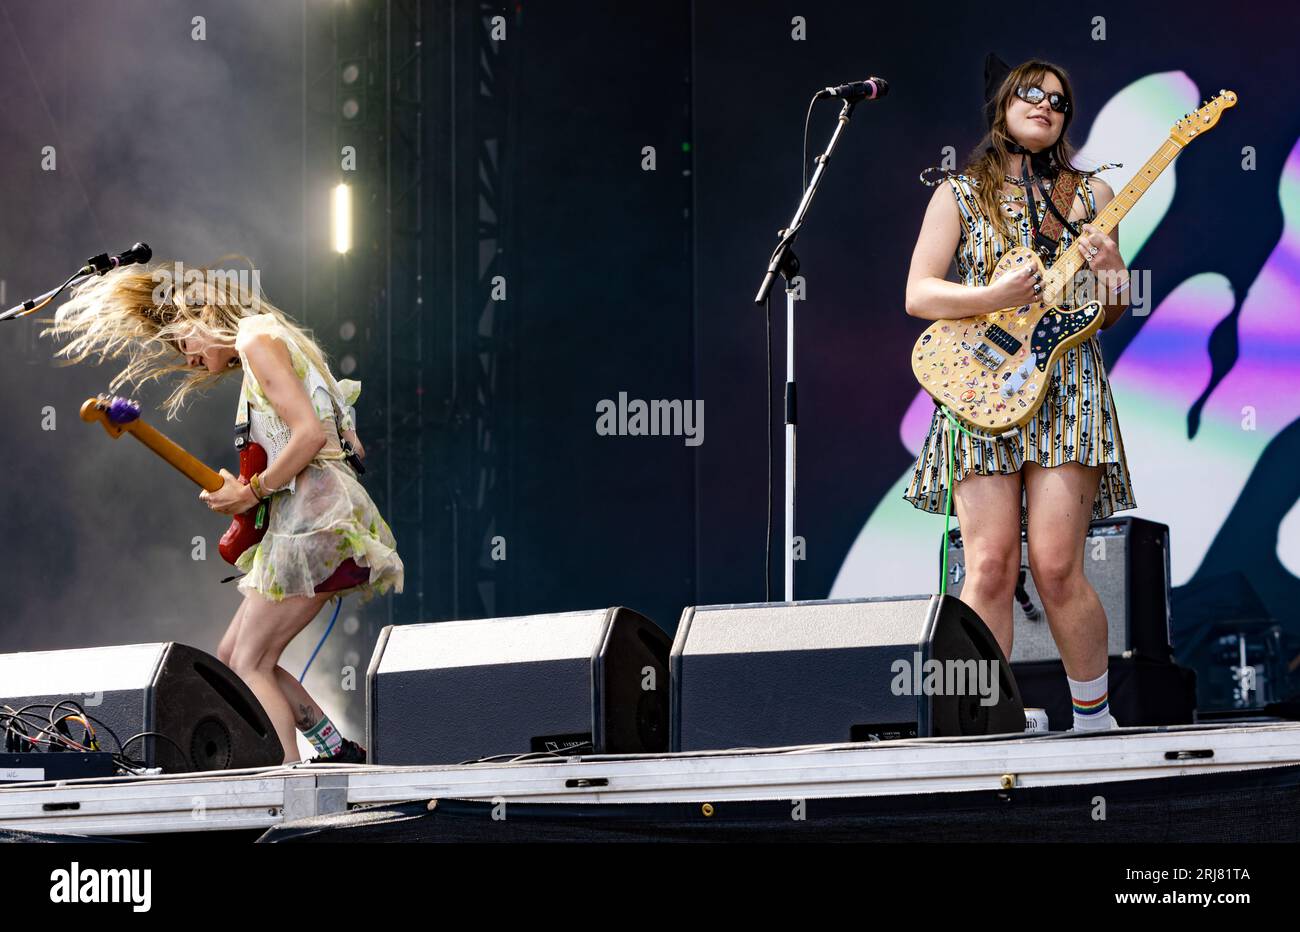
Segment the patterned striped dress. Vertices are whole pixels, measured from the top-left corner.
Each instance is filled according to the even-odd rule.
[[[1067,352],[1058,362],[1050,380],[1047,396],[1034,418],[1020,428],[994,440],[972,440],[959,430],[953,471],[954,483],[971,471],[982,474],[1018,472],[1027,458],[1046,468],[1071,461],[1106,466],[1091,510],[1094,521],[1136,506],[1117,417],[1097,334]],[[1003,231],[984,216],[975,197],[975,183],[966,175],[954,174],[946,178],[958,204],[962,229],[955,261],[964,285],[981,285],[1003,253],[1015,245],[1031,246],[1033,233],[1022,208],[1017,228],[1019,244],[1012,244]],[[919,509],[940,514],[945,513],[950,425],[936,404],[932,421],[904,498]],[[1086,203],[1088,223],[1096,216],[1095,196],[1087,177],[1082,178],[1078,195]],[[1073,239],[1067,229],[1062,233],[1057,255],[1068,249]],[[1045,199],[1037,198],[1039,221],[1046,213]],[[1027,527],[1027,510],[1022,492],[1021,521]]]

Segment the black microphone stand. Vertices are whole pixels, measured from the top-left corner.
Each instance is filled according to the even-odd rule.
[[[18,319],[36,311],[50,303],[56,296],[69,286],[76,286],[98,272],[91,271],[87,273],[84,267],[71,277],[55,288],[33,298],[27,300],[5,311],[0,314],[0,321]]]
[[[147,245],[138,243],[121,256],[111,257],[104,253],[88,258],[83,266],[59,286],[0,313],[0,321],[15,319],[27,316],[49,304],[57,295],[70,286],[74,287],[94,275],[102,275],[122,265],[137,261],[148,261],[152,254]],[[126,262],[120,261],[125,257],[129,257]]]
[[[786,602],[794,602],[794,549],[796,437],[797,416],[795,372],[795,327],[794,304],[795,287],[792,283],[799,270],[799,261],[792,248],[841,134],[848,122],[858,101],[845,99],[826,150],[816,158],[816,166],[790,224],[778,233],[780,240],[769,261],[766,273],[755,300],[756,304],[764,304],[778,275],[785,279],[787,303],[785,421],[785,509],[784,596]]]

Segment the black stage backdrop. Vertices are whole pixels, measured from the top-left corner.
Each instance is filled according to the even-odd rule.
[[[509,342],[499,367],[513,399],[500,423],[511,441],[495,527],[509,555],[495,564],[475,540],[459,556],[499,575],[490,614],[521,614],[627,603],[672,629],[684,605],[762,599],[765,486],[763,313],[751,303],[770,251],[798,196],[804,106],[816,88],[877,74],[890,80],[889,98],[857,107],[798,246],[808,291],[799,306],[801,598],[933,591],[942,521],[899,500],[925,414],[906,356],[922,326],[902,311],[906,268],[929,194],[916,175],[951,152],[960,162],[979,138],[983,56],[992,49],[1011,63],[1041,55],[1070,70],[1079,104],[1070,135],[1090,164],[1125,162],[1102,176],[1118,189],[1184,113],[1225,87],[1241,98],[1213,132],[1189,147],[1122,229],[1125,259],[1151,275],[1145,315],[1132,314],[1102,336],[1133,477],[1139,515],[1172,526],[1175,584],[1242,572],[1275,616],[1296,631],[1300,537],[1297,496],[1300,265],[1297,260],[1300,112],[1292,102],[1294,14],[1193,2],[1169,11],[1137,4],[1055,8],[1012,19],[977,9],[719,1],[695,3],[535,3],[502,8],[516,53],[511,102]],[[332,177],[307,174],[302,99],[305,6],[239,3],[209,8],[209,46],[189,44],[190,4],[130,4],[101,26],[30,8],[0,21],[0,47],[10,93],[2,152],[7,222],[0,234],[9,302],[54,284],[70,261],[144,237],[163,255],[199,262],[232,249],[255,257],[270,295],[307,320],[307,270],[324,262],[319,210]],[[15,650],[175,638],[212,650],[238,600],[215,566],[190,559],[190,536],[221,531],[164,468],[79,426],[75,405],[108,374],[51,368],[20,325],[5,324],[3,381],[10,408],[10,491],[0,509],[8,541],[3,580],[15,603],[0,648]],[[677,436],[603,436],[599,407],[621,395],[704,405],[702,444]],[[420,612],[409,591],[348,641],[363,661],[379,624],[470,616],[485,609],[428,588]],[[234,387],[190,411],[174,433],[212,463],[225,456]],[[382,460],[383,393],[370,391],[359,408],[363,437]],[[775,392],[783,374],[783,292],[773,304]],[[780,424],[775,452],[774,596],[779,590]],[[838,105],[817,106],[809,146],[823,148]],[[44,144],[66,146],[57,174],[39,169]],[[437,542],[398,538],[411,563]],[[40,430],[43,405],[58,409],[59,431]],[[92,91],[113,86],[111,115]]]

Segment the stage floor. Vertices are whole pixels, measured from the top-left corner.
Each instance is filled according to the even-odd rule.
[[[1058,733],[977,738],[954,738],[651,755],[534,756],[456,766],[298,765],[245,770],[0,785],[0,828],[41,833],[118,836],[267,829],[366,807],[439,800],[460,800],[595,807],[629,804],[789,801],[846,798],[865,800],[985,792],[1013,798],[1019,792],[1148,782],[1155,787],[1180,777],[1256,771],[1300,765],[1300,722],[1270,722],[1123,729],[1095,734]]]

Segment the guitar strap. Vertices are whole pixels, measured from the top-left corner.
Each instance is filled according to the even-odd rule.
[[[242,410],[242,417],[237,413],[234,431],[235,445],[237,451],[242,449],[244,444],[251,441],[251,422],[249,418],[249,403],[245,399]],[[268,497],[257,506],[258,512],[255,525],[260,528],[269,518],[270,501]],[[222,585],[240,578],[247,573],[237,573],[219,580]]]
[[[342,413],[337,398],[327,389],[333,413],[335,426],[339,437],[342,452],[345,460],[358,477],[366,471],[362,462],[353,449],[350,442],[343,437],[343,431],[341,424]],[[239,449],[242,438],[251,438],[250,434],[251,430],[249,403],[247,399],[243,402],[242,416],[237,415],[235,430],[235,446]]]
[[[1029,177],[1029,159],[1022,161],[1022,184],[1026,194],[1027,211],[1034,226],[1033,244],[1035,249],[1048,265],[1053,260],[1063,229],[1070,231],[1072,237],[1078,237],[1079,230],[1066,219],[1081,177],[1077,172],[1060,171],[1050,197],[1042,186],[1041,176],[1035,176],[1033,180],[1045,202],[1048,212],[1039,224],[1037,207]]]

